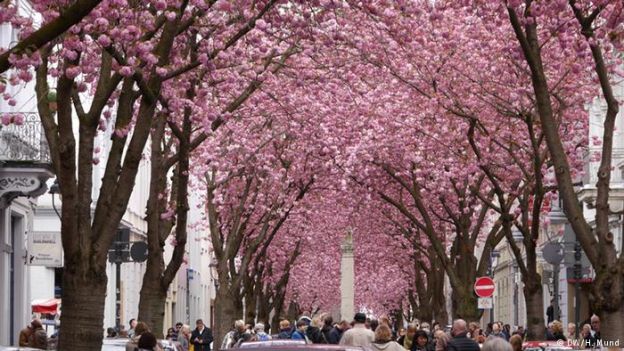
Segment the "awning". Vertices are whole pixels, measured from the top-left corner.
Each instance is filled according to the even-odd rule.
[[[52,298],[50,299],[36,299],[32,301],[32,312],[37,313],[56,314],[58,307],[61,303],[61,299]]]

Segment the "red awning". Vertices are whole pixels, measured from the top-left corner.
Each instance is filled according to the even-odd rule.
[[[37,313],[56,314],[58,307],[61,303],[61,299],[51,298],[53,299],[37,299],[32,301],[32,312]]]

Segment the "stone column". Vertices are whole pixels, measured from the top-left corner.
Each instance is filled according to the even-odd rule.
[[[341,245],[341,250],[342,254],[341,259],[341,283],[340,287],[341,295],[341,301],[340,318],[349,321],[351,321],[354,315],[354,301],[355,297],[354,288],[354,265],[353,242],[352,232],[349,230]]]

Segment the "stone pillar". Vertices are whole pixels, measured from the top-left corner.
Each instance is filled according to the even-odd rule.
[[[341,250],[342,254],[341,259],[341,283],[340,287],[341,295],[341,307],[340,311],[341,319],[351,321],[354,315],[354,298],[355,300],[354,283],[355,278],[354,273],[354,265],[353,242],[352,232],[349,230],[341,245]]]

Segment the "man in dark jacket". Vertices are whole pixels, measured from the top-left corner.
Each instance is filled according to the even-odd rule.
[[[451,333],[453,337],[449,342],[447,347],[447,351],[480,351],[479,344],[473,340],[467,337],[467,325],[465,320],[458,319],[454,321]]]
[[[339,344],[341,338],[344,332],[348,329],[349,325],[349,324],[346,320],[342,320],[340,323],[333,327],[329,334],[328,343],[331,344]]]
[[[190,340],[193,343],[195,351],[210,351],[210,344],[213,340],[213,336],[211,331],[209,328],[205,327],[202,320],[198,319],[196,322],[196,329],[192,332]]]
[[[323,320],[324,324],[321,330],[322,333],[327,344],[328,342],[329,344],[331,330],[333,329],[333,319],[331,315],[327,315]]]

